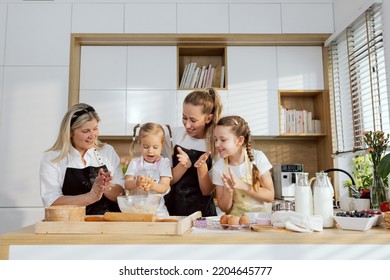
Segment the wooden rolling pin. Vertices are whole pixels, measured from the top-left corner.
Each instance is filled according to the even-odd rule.
[[[120,222],[118,221],[129,222],[152,222],[156,221],[156,216],[155,214],[141,213],[132,213],[112,212],[106,212],[103,217],[104,222],[105,221],[113,221]]]

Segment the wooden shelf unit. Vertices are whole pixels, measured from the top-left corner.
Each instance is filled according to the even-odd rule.
[[[210,63],[214,67],[221,66],[225,66],[224,75],[224,87],[214,87],[220,89],[226,89],[227,82],[226,55],[226,45],[209,45],[201,44],[203,45],[179,46],[177,47],[177,51],[178,57],[177,61],[178,63],[178,71],[177,88],[182,90],[185,89],[192,89],[190,88],[180,88],[180,83],[184,73],[185,66],[190,63],[196,62],[198,67],[206,66],[206,69]]]
[[[305,110],[312,113],[312,119],[320,120],[321,131],[316,133],[284,133],[283,134],[281,130],[280,136],[287,137],[321,137],[327,135],[326,128],[327,124],[326,122],[324,105],[325,103],[324,94],[324,90],[312,91],[295,91],[279,91],[278,95],[279,101],[279,117],[280,129],[282,129],[281,111],[281,107],[283,107],[290,110],[294,109],[300,111]]]

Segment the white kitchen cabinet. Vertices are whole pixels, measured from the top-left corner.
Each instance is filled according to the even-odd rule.
[[[135,90],[168,89],[176,89],[176,72],[177,65],[176,60],[177,58],[175,46],[128,46],[127,69],[127,89]]]
[[[2,96],[3,88],[3,79],[4,67],[0,65],[0,96]],[[2,98],[0,98],[0,111],[1,113],[1,109],[3,105]],[[1,123],[0,121],[0,123],[0,130],[2,126]]]
[[[110,4],[104,3],[73,3],[72,10],[72,33],[123,33],[124,27],[124,4],[114,3]]]
[[[277,48],[278,81],[278,90],[313,90],[324,89],[324,85],[322,51],[322,47],[318,46],[281,46]]]
[[[211,4],[206,3],[204,4],[177,4],[177,33],[229,33],[229,8],[228,4]]]
[[[164,4],[156,3],[136,3],[132,4],[125,4],[125,33],[176,33],[176,4],[172,3],[162,3]]]
[[[4,58],[5,44],[6,32],[6,28],[7,16],[6,18],[7,12],[7,5],[4,3],[0,3],[0,65],[4,65]]]
[[[178,126],[182,126],[182,122],[183,104],[185,98],[192,90],[181,90],[177,91],[177,103],[176,118]],[[226,90],[219,90],[217,91],[221,98],[223,106],[223,115],[227,115],[228,113],[229,108],[228,93]],[[199,89],[198,90],[202,90],[203,89]],[[197,90],[197,89],[195,89],[193,90]]]
[[[50,148],[54,143],[59,131],[60,122],[67,109],[69,67],[33,67],[5,67],[4,73],[3,89],[1,115],[0,151],[1,157],[0,166],[2,182],[0,193],[0,207],[38,207],[42,205],[39,189],[39,171],[40,161],[44,151]]]
[[[229,21],[230,33],[235,34],[246,34],[250,33],[267,34],[279,34],[282,32],[281,23],[281,4],[229,4]]]
[[[176,90],[154,90],[150,91],[127,91],[126,119],[127,123],[126,130],[126,135],[133,135],[133,129],[135,125],[139,123],[142,124],[146,122],[154,122],[159,123],[162,125],[168,124],[173,127],[177,126],[176,117],[175,113],[177,109]]]
[[[122,90],[126,90],[126,77],[127,47],[123,46],[83,46],[81,49],[80,83],[80,89],[92,89],[105,90],[109,89]]]
[[[328,33],[330,34],[334,32],[333,9],[333,3],[303,3],[301,4],[281,4],[282,10],[282,33],[307,33],[307,34],[311,33],[315,34],[316,33]]]
[[[8,3],[7,25],[5,55],[5,64],[14,66],[41,65],[50,66],[69,65],[69,57],[71,22],[71,3],[24,3]]]
[[[125,134],[126,120],[126,90],[119,91],[121,90],[113,91],[115,90],[80,90],[80,102],[86,103],[92,106],[96,110],[99,115],[101,119],[99,126],[99,131],[100,135],[121,136]]]
[[[228,86],[229,90],[268,89],[277,89],[277,71],[276,46],[231,46],[227,48],[228,66],[228,75],[229,79]]]
[[[238,115],[246,120],[250,128],[252,136],[274,136],[279,134],[278,127],[279,129],[278,116],[278,97],[277,90],[228,90],[228,97],[229,102],[228,115]]]

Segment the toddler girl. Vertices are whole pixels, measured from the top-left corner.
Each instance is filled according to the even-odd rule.
[[[165,133],[163,128],[161,125],[154,123],[146,123],[141,126],[139,124],[134,127],[133,141],[131,145],[130,154],[133,156],[136,139],[136,131],[140,126],[139,133],[140,157],[132,158],[127,169],[125,176],[125,188],[132,194],[145,194],[152,193],[167,194],[170,190],[170,183],[172,176],[170,160],[161,156],[161,153],[164,146],[165,138]],[[162,198],[157,215],[160,216],[169,215]],[[169,125],[167,126],[169,133],[170,131]]]

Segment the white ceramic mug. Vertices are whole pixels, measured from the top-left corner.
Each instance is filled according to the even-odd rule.
[[[345,211],[350,211],[354,210],[354,204],[353,202],[354,198],[348,196],[344,196],[340,198],[339,203],[340,210]]]
[[[354,205],[353,209],[356,211],[369,210],[370,208],[370,199],[356,198],[354,198],[353,201],[353,205]]]

